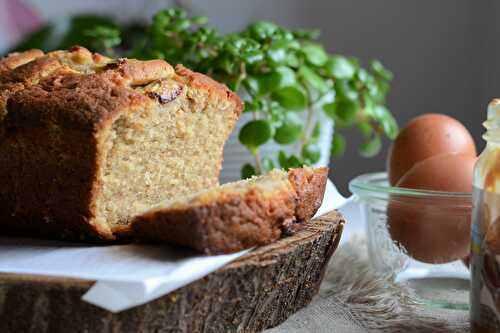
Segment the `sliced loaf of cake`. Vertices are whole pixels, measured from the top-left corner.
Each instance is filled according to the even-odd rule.
[[[130,59],[111,59],[78,47],[65,51],[57,51],[46,54],[36,50],[12,55],[0,61],[0,233],[56,237],[114,240],[130,233],[130,221],[143,207],[180,196],[217,186],[222,159],[223,146],[242,111],[243,105],[240,99],[226,87],[201,74],[192,72],[180,65],[174,68],[162,60],[141,61]]]
[[[327,168],[301,168],[288,171],[274,170],[267,175],[227,184],[160,204],[135,218],[132,223],[132,230],[135,238],[151,241],[171,243],[190,247],[207,254],[215,254],[232,252],[256,246],[268,244],[278,239],[284,234],[292,232],[312,217],[322,203],[328,172]]]

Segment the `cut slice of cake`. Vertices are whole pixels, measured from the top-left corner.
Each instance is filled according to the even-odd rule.
[[[267,175],[227,184],[178,199],[160,204],[135,218],[132,223],[133,234],[135,238],[160,242],[164,242],[186,246],[208,254],[228,253],[256,246],[268,244],[291,232],[299,227],[301,223],[310,219],[321,205],[325,189],[328,172],[328,168],[301,168],[288,171],[274,170]]]
[[[162,201],[217,186],[221,166],[223,146],[242,111],[243,105],[240,99],[226,87],[201,74],[192,72],[180,65],[174,68],[162,60],[141,61],[130,59],[111,59],[76,46],[68,51],[56,51],[44,55],[39,51],[32,51],[28,54],[17,54],[0,60],[0,232],[22,235],[113,240],[129,233],[131,219],[143,208]]]

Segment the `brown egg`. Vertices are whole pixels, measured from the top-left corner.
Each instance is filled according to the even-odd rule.
[[[473,170],[477,157],[466,154],[454,153],[448,153],[434,156],[422,161],[418,162],[401,177],[396,186],[405,188],[414,189],[429,190],[449,192],[472,192],[472,186]]]
[[[412,257],[420,261],[428,263],[445,263],[464,258],[469,254],[471,231],[471,210],[470,199],[441,196],[431,197],[391,196],[387,211],[387,221],[391,237]],[[472,184],[473,170],[476,157],[465,154],[452,153],[435,156],[415,164],[400,180],[397,185],[404,188],[450,192],[472,192]]]
[[[456,206],[453,200],[426,198],[391,197],[387,210],[387,224],[392,239],[410,256],[415,259],[426,263],[439,264],[466,258],[470,250],[471,224],[471,206]]]
[[[440,114],[426,114],[413,119],[400,133],[392,145],[389,153],[387,165],[390,184],[393,186],[397,184],[400,178],[418,162],[425,160],[433,156],[448,153],[461,153],[471,156],[476,156],[476,150],[473,139],[467,129],[458,121],[448,116]]]

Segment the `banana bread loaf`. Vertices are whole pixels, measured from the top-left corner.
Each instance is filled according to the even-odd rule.
[[[58,51],[45,54],[36,50],[9,56],[0,62],[0,233],[57,237],[113,240],[129,234],[131,220],[141,209],[161,201],[216,186],[221,166],[223,145],[234,126],[243,108],[241,100],[224,86],[199,73],[195,73],[179,65],[174,68],[162,60],[141,61],[129,59],[111,59],[76,46],[68,51]]]
[[[282,234],[292,232],[304,222],[310,219],[321,205],[325,189],[328,170],[324,168],[301,168],[288,171],[274,170],[264,176],[227,184],[179,199],[160,204],[135,218],[132,223],[134,237],[151,241],[172,243],[190,247],[207,254],[216,254],[232,252],[256,246],[268,244],[280,238]]]

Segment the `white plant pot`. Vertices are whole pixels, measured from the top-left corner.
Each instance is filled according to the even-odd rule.
[[[238,134],[243,125],[247,123],[252,118],[251,113],[243,113],[228,141],[225,146],[223,168],[221,174],[221,183],[226,183],[231,181],[240,180],[241,168],[245,163],[249,163],[254,164],[255,160],[246,147],[241,144],[238,139]],[[331,141],[333,133],[333,125],[332,120],[325,116],[323,112],[316,112],[319,118],[321,125],[321,134],[318,141],[321,151],[321,160],[314,166],[328,166],[330,159],[330,155]],[[268,156],[272,158],[278,168],[277,158],[279,150],[283,150],[288,154],[294,152],[295,145],[279,145],[272,141],[261,147],[261,156]],[[305,120],[305,112],[304,114],[304,122]]]

